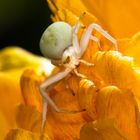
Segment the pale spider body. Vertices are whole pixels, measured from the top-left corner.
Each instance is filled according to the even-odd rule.
[[[78,52],[73,48],[75,47],[71,46],[65,50],[62,57],[62,63],[65,68],[75,69],[79,64],[79,59],[80,57],[79,56],[80,52]]]
[[[94,64],[89,63],[86,61],[81,59],[82,56],[86,50],[88,46],[89,40],[93,40],[99,44],[99,42],[98,38],[94,37],[92,34],[93,29],[97,30],[99,32],[114,44],[117,51],[117,45],[116,40],[100,27],[99,25],[95,24],[90,24],[87,28],[87,29],[82,36],[80,42],[78,39],[77,34],[81,25],[80,21],[73,27],[72,27],[68,24],[64,22],[56,22],[52,24],[51,24],[44,32],[40,41],[40,47],[41,51],[44,55],[46,57],[51,59],[52,63],[58,66],[60,65],[65,69],[51,76],[45,81],[40,85],[40,92],[43,98],[43,103],[42,124],[43,128],[46,120],[47,107],[48,103],[55,111],[60,112],[65,112],[69,113],[80,112],[78,111],[70,111],[62,109],[56,106],[56,105],[51,99],[48,95],[48,91],[58,82],[64,78],[68,75],[73,71],[78,77],[85,78],[85,75],[78,73],[77,69],[76,69],[80,62],[81,63],[82,63],[89,66],[94,66]]]

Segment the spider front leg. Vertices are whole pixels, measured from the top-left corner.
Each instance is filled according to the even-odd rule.
[[[43,109],[42,114],[42,127],[43,129],[46,121],[47,109],[47,105],[49,104],[56,112],[61,113],[78,113],[84,111],[82,110],[70,110],[60,109],[53,101],[49,96],[48,93],[49,91],[54,85],[55,84],[67,76],[71,71],[72,70],[68,68],[63,71],[59,72],[54,75],[53,75],[41,84],[39,88],[40,90],[40,92],[43,98],[43,107],[42,111]]]
[[[59,81],[66,77],[71,71],[71,69],[65,69],[65,71],[60,72],[52,76],[42,83],[39,88],[40,90],[40,92],[43,98],[43,107],[42,111],[43,109],[42,114],[42,128],[44,128],[44,125],[46,121],[47,110],[47,106],[48,104],[57,112],[64,112],[64,110],[58,108],[56,104],[54,103],[50,97],[49,98],[48,92],[52,86],[58,82]]]
[[[90,40],[92,40],[96,42],[98,46],[98,49],[101,50],[102,50],[102,47],[100,45],[100,40],[96,37],[92,35],[90,36]]]
[[[79,55],[80,51],[80,48],[78,39],[77,34],[81,26],[81,24],[79,20],[73,27],[73,31],[72,40],[72,44],[74,48],[76,53]]]
[[[104,30],[103,31],[102,27],[97,24],[90,24],[85,32],[82,36],[80,42],[81,56],[82,56],[86,49],[88,45],[90,39],[91,39],[95,40],[96,39],[92,37],[92,32],[94,29],[98,31],[100,33],[106,38],[111,41],[114,45],[116,50],[118,50],[117,41],[110,35]]]

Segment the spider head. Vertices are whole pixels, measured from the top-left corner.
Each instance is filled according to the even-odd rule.
[[[64,52],[62,56],[62,62],[65,67],[68,67],[74,69],[79,63],[79,58],[78,60],[76,52],[73,46],[69,46],[69,48],[67,48]]]
[[[72,42],[72,27],[68,24],[64,22],[56,22],[52,24],[44,31],[44,32],[41,38],[40,43],[40,49],[43,55],[48,58],[52,60],[52,59],[54,60],[58,60],[62,59],[62,57],[64,50],[70,46]]]

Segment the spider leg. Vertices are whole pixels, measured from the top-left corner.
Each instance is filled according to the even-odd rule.
[[[79,18],[78,22],[73,26],[73,31],[76,35],[77,34],[79,29],[81,28],[79,27],[85,27],[85,26],[81,24],[81,21],[84,16],[86,13],[84,11]]]
[[[79,62],[84,64],[88,66],[96,66],[94,64],[90,63],[85,60],[81,59],[79,59]]]
[[[72,40],[72,45],[74,48],[76,53],[79,55],[80,51],[80,49],[78,39],[77,34],[81,26],[81,24],[79,20],[73,27],[73,31]]]
[[[49,104],[56,112],[63,113],[78,113],[85,110],[81,109],[83,110],[76,110],[68,111],[70,110],[61,109],[57,106],[49,96],[48,93],[49,91],[54,85],[55,84],[67,76],[71,71],[72,70],[68,68],[66,69],[64,70],[66,71],[62,71],[57,73],[49,78],[41,84],[39,88],[40,90],[40,92],[43,98],[43,104],[42,119],[42,127],[43,129],[46,121],[47,109],[47,105]]]
[[[71,72],[71,69],[65,69],[67,70],[57,73],[49,78],[41,84],[39,88],[40,90],[40,92],[43,98],[43,105],[42,120],[42,128],[43,128],[46,121],[47,107],[48,103],[55,111],[59,112],[63,111],[62,110],[58,108],[56,104],[54,103],[50,97],[49,98],[48,92],[52,86],[65,77]]]
[[[74,69],[74,73],[75,73],[77,77],[84,78],[88,78],[86,76],[78,72],[77,69]]]
[[[85,32],[82,36],[80,42],[81,56],[82,56],[86,49],[88,45],[89,41],[91,38],[92,32],[94,29],[101,33],[101,34],[109,40],[114,44],[116,50],[118,50],[117,41],[110,35],[104,30],[103,31],[102,27],[97,24],[90,24]]]
[[[102,50],[102,47],[100,45],[100,40],[96,37],[92,35],[91,34],[90,39],[96,42],[98,46],[98,49],[101,50]]]
[[[82,25],[81,24],[79,20],[73,27],[73,33],[77,34],[78,32],[78,31]]]

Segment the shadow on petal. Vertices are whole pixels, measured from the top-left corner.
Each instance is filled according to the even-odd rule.
[[[140,114],[137,103],[132,92],[128,90],[121,90],[114,86],[109,86],[104,88],[102,88],[97,97],[97,107],[98,119],[96,120],[112,119],[114,120],[115,125],[121,133],[129,139],[132,140],[139,140],[140,136],[140,123],[139,125],[140,118]]]
[[[78,140],[94,140],[92,139],[97,140],[129,140],[123,136],[118,130],[115,126],[113,120],[102,120],[100,121],[96,121],[92,123],[88,123],[82,127],[80,134],[80,139]]]
[[[12,129],[7,135],[5,139],[6,140],[51,140],[48,136],[39,134],[40,133],[33,133],[29,131],[22,129]]]

